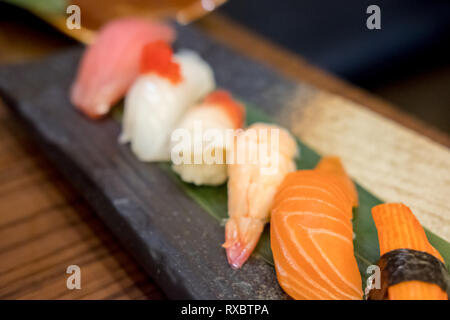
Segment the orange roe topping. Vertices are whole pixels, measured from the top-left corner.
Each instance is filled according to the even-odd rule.
[[[140,73],[155,73],[162,77],[166,78],[174,84],[179,83],[182,79],[180,65],[173,60],[173,51],[169,44],[163,41],[155,41],[147,44],[143,47],[141,56]]]
[[[208,95],[204,100],[204,104],[212,104],[216,106],[221,107],[228,115],[232,121],[235,129],[240,128],[244,125],[245,115],[245,110],[244,106],[240,103],[234,100],[233,99],[230,93],[224,90],[216,90]]]

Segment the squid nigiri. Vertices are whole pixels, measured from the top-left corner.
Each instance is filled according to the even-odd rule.
[[[354,186],[337,158],[323,158],[315,170],[301,170],[288,174],[278,189],[271,213],[271,245],[278,281],[285,292],[295,299],[317,300],[344,299],[362,299],[362,282],[355,257],[353,247],[352,208],[357,202],[357,194]]]
[[[228,145],[226,129],[237,129],[241,128],[244,122],[245,112],[243,105],[233,99],[231,95],[226,91],[222,90],[216,90],[207,96],[202,103],[188,110],[177,127],[177,129],[182,130],[189,135],[190,138],[172,145],[172,161],[174,161],[174,155],[180,151],[186,152],[185,157],[190,162],[184,163],[181,159],[172,165],[173,170],[178,173],[183,181],[200,185],[219,185],[224,183],[227,178],[227,172],[226,157]],[[180,131],[173,130],[172,138],[176,139],[175,134]],[[211,136],[208,140],[208,132]],[[196,164],[195,159],[199,159]],[[198,149],[196,146],[202,146]]]
[[[195,53],[191,51],[183,51],[174,55],[170,46],[162,41],[148,43],[143,49],[141,63],[141,74],[134,83],[126,96],[122,130],[119,141],[123,143],[130,142],[133,151],[141,161],[170,161],[170,134],[188,107],[203,97],[215,87],[213,72],[209,65]]]
[[[100,30],[92,44],[86,50],[81,60],[76,78],[71,89],[71,101],[73,105],[91,118],[98,118],[108,113],[113,104],[123,97],[128,89],[139,74],[139,63],[142,49],[146,43],[159,40],[171,42],[175,39],[175,31],[169,25],[136,18],[123,18],[108,23]]]
[[[410,300],[447,300],[450,289],[450,278],[442,257],[439,253],[429,242],[423,228],[408,207],[400,203],[387,203],[372,207],[372,215],[377,228],[380,248],[381,289],[371,289],[368,299]]]
[[[238,269],[245,263],[254,249],[259,239],[265,224],[269,221],[272,202],[277,189],[287,173],[295,170],[296,166],[294,159],[298,153],[297,144],[293,137],[285,130],[274,125],[262,124],[254,124],[237,137],[237,142],[234,146],[234,156],[238,158],[243,155],[254,157],[263,150],[268,150],[268,159],[264,160],[260,157],[254,161],[239,161],[235,160],[233,164],[229,164],[228,169],[229,178],[228,185],[228,211],[229,217],[225,229],[225,242],[223,246],[226,250],[227,258],[231,267]],[[278,139],[273,139],[270,132],[278,132]]]

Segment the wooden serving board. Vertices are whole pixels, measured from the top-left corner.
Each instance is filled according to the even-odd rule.
[[[158,164],[146,164],[138,161],[127,146],[119,145],[117,139],[120,129],[118,122],[111,118],[97,122],[89,121],[74,109],[68,99],[68,93],[82,50],[80,46],[36,63],[4,67],[0,68],[0,89],[6,101],[29,126],[48,155],[76,188],[87,198],[99,215],[113,232],[171,298],[218,299],[278,299],[286,297],[277,284],[273,267],[253,256],[240,271],[229,269],[224,252],[220,247],[223,242],[223,228],[195,202],[185,194]],[[330,117],[333,124],[334,111],[342,109],[342,105],[351,109],[354,105],[302,83],[288,79],[260,64],[227,49],[192,27],[178,28],[177,47],[197,50],[213,67],[218,85],[229,90],[246,101],[260,108],[296,133],[311,141],[330,131],[325,128],[317,130],[325,121],[316,117]],[[316,144],[321,151],[340,153],[330,136],[329,143]],[[338,122],[334,133],[347,133],[349,126]],[[335,107],[326,108],[328,102]],[[365,146],[364,141],[359,144]]]

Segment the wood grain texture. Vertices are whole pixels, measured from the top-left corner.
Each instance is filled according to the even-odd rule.
[[[0,99],[0,299],[165,299],[165,296],[138,264],[118,243],[86,202],[59,173],[43,154],[14,115],[7,109]],[[0,21],[0,63],[15,63],[37,59],[73,44],[73,41],[60,36],[35,19],[30,19],[30,24],[8,21]],[[80,265],[82,272],[82,290],[69,291],[66,287],[66,267],[71,264]]]
[[[302,98],[303,108],[296,108],[294,99],[291,107],[286,109],[286,118],[283,122],[304,142],[323,154],[333,154],[341,157],[350,175],[365,188],[384,201],[389,202],[403,202],[409,206],[423,225],[446,240],[450,242],[450,206],[448,201],[450,197],[450,150],[443,146],[374,112],[335,95],[322,92],[310,97],[306,102]]]
[[[0,101],[0,295],[0,299],[158,299],[165,298],[163,294],[149,277],[118,244],[86,203],[61,176],[53,167],[25,132],[23,127]],[[68,290],[66,286],[66,267],[72,264],[80,265],[81,271],[82,290]]]

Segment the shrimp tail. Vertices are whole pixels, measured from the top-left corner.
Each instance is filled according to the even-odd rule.
[[[223,246],[226,250],[228,262],[232,268],[237,269],[241,268],[244,263],[245,263],[256,246],[263,230],[264,226],[264,222],[259,219],[248,217],[233,217],[228,220],[225,229],[225,242]]]

